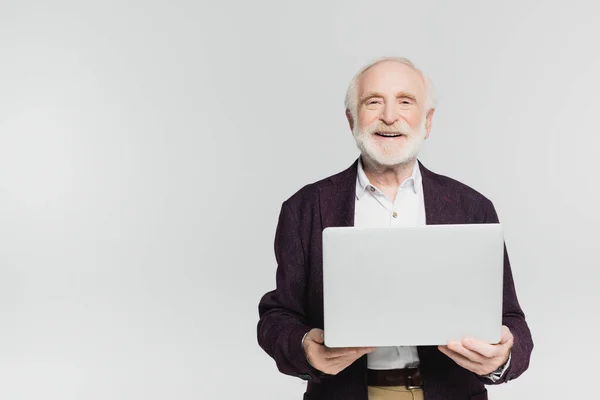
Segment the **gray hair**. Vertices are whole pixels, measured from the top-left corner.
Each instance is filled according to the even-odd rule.
[[[355,120],[358,109],[358,102],[357,85],[360,78],[368,69],[380,63],[387,61],[395,61],[410,67],[420,74],[424,84],[426,92],[425,113],[436,107],[437,101],[434,87],[432,82],[429,77],[416,67],[408,58],[400,57],[380,57],[361,68],[351,81],[346,92],[345,102],[345,106]]]

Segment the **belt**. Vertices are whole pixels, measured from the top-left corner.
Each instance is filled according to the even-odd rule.
[[[368,386],[404,386],[408,389],[415,389],[423,387],[423,382],[419,368],[406,368],[402,369],[382,370],[376,370],[368,369]]]

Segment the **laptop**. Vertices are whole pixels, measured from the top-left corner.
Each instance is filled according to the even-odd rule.
[[[329,347],[404,346],[442,345],[469,336],[491,343],[498,343],[501,339],[504,244],[503,230],[500,224],[462,224],[458,225],[436,225],[371,228],[353,227],[334,227],[323,230],[323,276],[324,332],[325,345]]]

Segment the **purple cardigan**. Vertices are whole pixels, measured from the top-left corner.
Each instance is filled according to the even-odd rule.
[[[304,334],[313,328],[323,328],[322,263],[322,232],[324,228],[336,226],[354,226],[355,189],[357,173],[357,161],[347,170],[303,188],[283,203],[275,236],[275,253],[278,266],[276,276],[276,289],[265,294],[259,304],[258,343],[275,361],[280,372],[309,381],[303,399],[352,400],[367,400],[367,355],[363,356],[337,375],[326,375],[311,367],[307,361],[301,343]],[[498,223],[498,217],[492,202],[471,188],[450,178],[433,173],[419,163],[421,171],[427,224]],[[419,346],[418,351],[424,384],[425,400],[487,400],[487,392],[484,385],[493,383],[459,366],[433,346]],[[505,247],[502,321],[514,335],[511,363],[504,375],[496,384],[517,378],[527,369],[533,347],[532,337],[516,295],[509,259]],[[427,295],[428,282],[418,282],[422,287],[423,295]],[[400,306],[397,313],[400,318],[409,317]]]

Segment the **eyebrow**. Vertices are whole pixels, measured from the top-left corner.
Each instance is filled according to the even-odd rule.
[[[382,93],[376,92],[367,92],[361,99],[361,103],[371,98],[376,97],[385,97]],[[396,98],[408,98],[416,102],[416,97],[412,93],[406,92],[401,92],[397,93]]]

